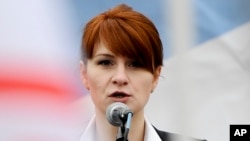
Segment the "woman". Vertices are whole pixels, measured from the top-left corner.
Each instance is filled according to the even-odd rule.
[[[86,128],[81,138],[81,141],[115,141],[118,132],[118,128],[110,124],[106,118],[106,111],[108,106],[115,102],[121,102],[127,105],[133,113],[130,130],[128,136],[128,141],[156,141],[167,140],[172,134],[166,132],[160,131],[151,125],[144,115],[144,108],[148,101],[151,94],[156,87],[163,63],[163,50],[161,41],[157,30],[153,23],[148,18],[124,4],[121,4],[95,17],[89,21],[85,27],[82,39],[82,49],[83,57],[80,63],[82,81],[84,85],[89,91],[93,102],[95,106],[95,115]]]

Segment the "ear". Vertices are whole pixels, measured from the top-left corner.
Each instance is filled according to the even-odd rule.
[[[158,83],[161,71],[162,67],[163,66],[158,66],[160,67],[157,67],[155,72],[154,75],[153,85],[151,93],[152,92],[153,92],[156,87]]]
[[[83,84],[86,88],[88,91],[89,89],[89,87],[87,75],[87,68],[86,63],[81,60],[80,63],[80,72],[81,80]]]

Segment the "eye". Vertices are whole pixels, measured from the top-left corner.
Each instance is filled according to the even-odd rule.
[[[129,62],[128,66],[130,67],[137,68],[141,68],[142,66],[142,64],[137,61],[132,61],[130,62]]]
[[[99,65],[106,66],[110,66],[114,64],[109,60],[100,60],[100,62],[99,60],[97,64]]]

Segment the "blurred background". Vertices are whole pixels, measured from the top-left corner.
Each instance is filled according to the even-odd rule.
[[[229,124],[250,124],[250,8],[250,0],[211,0],[207,1],[193,0],[159,0],[155,1],[145,0],[111,0],[107,1],[93,0],[53,0],[1,0],[0,5],[0,123],[0,141],[6,141],[37,140],[41,141],[58,140],[66,141],[75,139],[76,134],[75,129],[80,128],[82,124],[91,117],[94,111],[87,91],[82,86],[79,73],[80,45],[83,26],[94,16],[120,3],[125,3],[150,18],[155,24],[159,31],[164,47],[164,65],[159,84],[152,96],[146,108],[146,115],[153,124],[160,129],[170,132],[178,133],[199,138],[204,138],[211,141],[229,141]]]

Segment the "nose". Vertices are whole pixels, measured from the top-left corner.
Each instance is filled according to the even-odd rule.
[[[112,79],[112,83],[119,86],[127,85],[129,81],[126,70],[125,66],[121,66],[123,65],[119,66],[118,66],[116,70],[115,69],[114,74]]]

